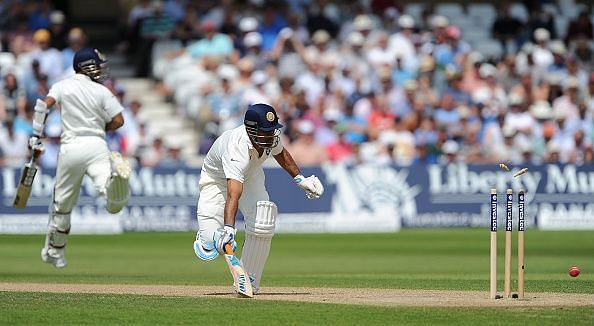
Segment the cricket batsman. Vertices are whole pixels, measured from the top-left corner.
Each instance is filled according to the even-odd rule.
[[[84,175],[88,175],[99,193],[106,198],[106,208],[108,212],[114,214],[120,211],[127,203],[129,199],[128,179],[131,172],[130,164],[118,153],[109,151],[105,138],[106,131],[115,130],[121,127],[124,122],[122,113],[123,108],[114,95],[101,83],[107,76],[107,59],[96,49],[84,48],[76,52],[73,60],[74,76],[56,83],[51,87],[45,100],[38,99],[34,108],[33,133],[29,140],[29,147],[35,152],[43,152],[42,137],[46,118],[51,107],[57,105],[61,111],[61,143],[58,158],[55,184],[49,210],[49,219],[45,244],[41,252],[42,260],[59,268],[66,267],[65,249],[70,228],[71,211],[78,199],[80,188]]]
[[[265,185],[265,176],[261,164],[272,155],[279,164],[293,179],[296,184],[304,190],[308,199],[317,199],[323,194],[324,188],[319,179],[314,175],[304,178],[288,150],[284,149],[279,137],[282,126],[278,121],[278,117],[273,107],[266,104],[254,104],[249,106],[245,114],[244,125],[225,132],[216,140],[206,156],[202,168],[199,184],[200,194],[197,207],[197,216],[199,227],[194,245],[195,254],[202,260],[209,261],[224,253],[225,246],[230,245],[234,252],[236,248],[235,236],[236,232],[235,223],[236,214],[239,207],[245,218],[245,239],[241,261],[252,283],[254,294],[258,291],[265,263],[268,257],[272,238],[274,234],[277,211],[276,205],[270,201]]]

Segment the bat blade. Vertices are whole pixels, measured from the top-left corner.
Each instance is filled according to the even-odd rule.
[[[253,296],[253,289],[250,280],[249,275],[245,271],[244,267],[234,254],[232,253],[225,253],[224,256],[233,278],[236,291],[241,296],[252,298]]]
[[[35,166],[34,162],[29,162],[25,164],[23,169],[19,183],[13,203],[13,207],[18,208],[25,208],[27,204],[31,191],[33,181],[37,171],[37,167]]]

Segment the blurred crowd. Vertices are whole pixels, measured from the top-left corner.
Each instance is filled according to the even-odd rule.
[[[555,1],[523,1],[528,17],[514,17],[507,2],[498,2],[495,16],[485,32],[493,42],[500,44],[500,51],[484,51],[465,38],[465,34],[475,32],[437,13],[432,6],[426,5],[418,17],[407,14],[405,0],[336,1],[293,0],[205,1],[174,0],[157,1],[139,0],[129,11],[123,40],[118,48],[130,55],[138,76],[153,77],[158,83],[157,90],[176,106],[179,114],[193,122],[201,136],[195,152],[204,155],[221,132],[240,125],[247,105],[259,102],[269,103],[276,108],[285,126],[283,133],[284,143],[302,167],[330,162],[410,165],[416,163],[569,163],[586,164],[594,162],[594,32],[590,7],[576,3],[577,13],[562,31],[555,23]],[[24,71],[12,76],[2,67],[3,78],[0,117],[3,121],[2,151],[5,162],[24,150],[3,139],[16,139],[19,132],[27,133],[29,103],[55,80],[68,73],[69,66],[45,63],[58,62],[74,49],[70,36],[75,29],[54,33],[53,11],[46,9],[46,26],[33,25],[35,11],[28,12],[29,19],[19,20],[17,15],[9,15],[13,21],[3,36],[2,50],[13,54]],[[179,160],[179,153],[167,153],[160,138],[150,135],[145,122],[136,116],[141,103],[122,98],[128,113],[126,130],[116,134],[110,142],[123,147],[124,152],[146,165],[158,165],[169,156]],[[35,38],[41,30],[46,30],[39,38],[51,39],[51,48]],[[116,85],[109,86],[122,97]]]
[[[584,6],[565,31],[558,33],[553,22],[554,15],[540,7],[538,2],[526,1],[530,15],[525,21],[510,15],[508,3],[502,3],[488,33],[504,47],[499,55],[488,55],[476,51],[464,38],[465,31],[427,5],[418,19],[404,13],[402,1],[355,1],[349,2],[306,1],[251,1],[239,8],[227,0],[206,9],[184,0],[155,4],[150,30],[156,30],[151,72],[162,84],[162,91],[178,106],[180,113],[195,121],[203,136],[198,151],[204,154],[219,134],[240,124],[246,105],[263,101],[276,107],[286,127],[283,132],[285,143],[301,165],[317,165],[327,162],[397,164],[466,162],[471,163],[509,162],[514,163],[589,163],[593,162],[594,123],[593,29],[589,8]],[[177,24],[163,24],[159,30],[153,18],[170,16]]]
[[[67,16],[60,10],[56,9],[51,1],[0,1],[0,165],[21,167],[30,154],[26,144],[32,132],[32,124],[33,108],[37,99],[43,99],[47,94],[52,84],[60,80],[74,75],[72,63],[75,52],[87,45],[87,37],[84,30],[70,23]],[[119,151],[141,164],[148,166],[175,164],[180,163],[177,148],[166,148],[161,145],[162,139],[150,132],[150,123],[141,119],[138,114],[142,104],[138,100],[126,98],[126,90],[111,77],[104,83],[124,106],[125,126],[116,132],[108,132],[106,136],[110,149]],[[50,113],[47,119],[45,131],[45,152],[40,158],[38,163],[43,167],[54,168],[57,163],[61,130],[58,107]]]

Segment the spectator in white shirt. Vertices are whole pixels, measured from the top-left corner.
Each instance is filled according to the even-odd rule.
[[[49,30],[41,29],[34,33],[33,39],[37,47],[33,54],[33,58],[39,61],[40,67],[40,71],[48,76],[49,83],[52,84],[57,81],[62,74],[64,69],[63,68],[61,53],[57,49],[50,47],[51,37]]]
[[[577,99],[579,83],[576,78],[571,77],[566,79],[562,89],[564,89],[563,96],[559,97],[553,101],[553,112],[555,116],[564,115],[567,119],[569,123],[573,123],[579,118],[578,103],[578,99]]]
[[[549,31],[543,28],[539,28],[534,31],[534,38],[538,44],[533,48],[532,54],[532,58],[536,67],[543,70],[550,66],[553,62],[554,58],[552,53],[548,47],[548,44],[550,39],[550,35]]]

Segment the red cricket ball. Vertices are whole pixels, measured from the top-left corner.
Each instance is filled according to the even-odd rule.
[[[578,266],[572,266],[569,270],[568,272],[571,277],[576,277],[580,274],[580,270]]]

